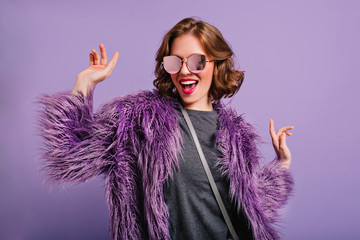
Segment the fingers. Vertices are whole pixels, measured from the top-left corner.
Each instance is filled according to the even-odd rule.
[[[109,77],[113,70],[117,62],[119,56],[119,52],[117,52],[119,51],[115,52],[113,57],[112,59],[106,67],[105,69],[106,73],[107,71],[106,78]]]
[[[114,60],[114,65],[115,65],[117,61],[119,56],[119,52],[117,50],[114,54],[113,58],[111,60],[112,63]]]
[[[274,126],[274,122],[271,118],[270,121],[270,132],[272,139],[273,146],[278,158],[291,159],[291,154],[287,146],[286,141],[286,137],[291,135],[293,134],[287,131],[291,130],[295,127],[293,126],[286,126],[282,128],[280,128],[275,134]]]
[[[117,62],[119,56],[119,52],[117,52],[119,51],[115,52],[113,57],[111,61],[112,61],[110,72],[111,73],[115,66]]]
[[[274,129],[274,122],[271,118],[270,120],[270,124],[269,129],[272,141],[273,146],[277,154],[278,154],[279,145],[279,141]]]
[[[285,133],[285,136],[292,136],[292,133],[288,132],[288,130],[290,130],[294,129],[294,126],[286,126],[282,128],[281,128],[275,133],[274,127],[274,123],[273,119],[270,119],[270,123],[269,130],[271,136],[273,140],[278,140],[280,136],[284,133]]]
[[[286,136],[292,136],[292,133],[288,132],[288,130],[291,130],[295,127],[293,126],[287,126],[282,128],[277,131],[277,136],[279,137],[280,147],[286,147]]]
[[[281,128],[276,132],[278,133],[293,129],[295,127],[293,126],[286,126]]]
[[[101,57],[100,56],[96,50],[94,49],[91,50],[92,53],[93,65],[107,65],[107,56],[105,48],[103,44],[102,43],[99,45]],[[91,63],[90,66],[92,65]]]
[[[270,119],[270,123],[269,130],[271,137],[274,138],[276,137],[276,134],[274,128],[274,123],[273,119]]]
[[[282,133],[280,137],[280,146],[281,148],[285,148],[286,146],[286,136],[287,134],[286,133]]]
[[[291,154],[286,142],[286,134],[284,134],[286,133],[282,134],[279,147],[280,151],[282,152],[285,157],[285,159],[287,158],[291,158]]]
[[[100,64],[102,65],[106,65],[107,63],[107,57],[104,45],[101,43],[99,46],[101,55]]]
[[[99,65],[100,63],[100,57],[96,50],[94,49],[91,50],[94,56],[94,65]]]
[[[89,66],[90,67],[94,65],[94,57],[92,53],[90,53],[89,56],[90,59]]]
[[[282,133],[280,137],[279,144],[279,157],[282,158],[286,158],[287,152],[288,152],[288,148],[286,142],[286,134],[284,133]]]
[[[291,130],[295,127],[293,126],[287,126],[285,127],[284,127],[278,130],[276,134],[278,135],[276,136],[280,136],[283,132],[288,132],[286,131]]]

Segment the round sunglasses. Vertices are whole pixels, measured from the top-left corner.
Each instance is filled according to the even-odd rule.
[[[162,64],[165,70],[170,74],[175,74],[179,72],[183,64],[183,62],[186,62],[186,65],[189,71],[196,74],[196,73],[200,73],[205,67],[207,62],[211,62],[215,60],[206,60],[206,56],[202,54],[192,54],[192,55],[188,57],[187,61],[182,60],[182,59],[177,56],[172,55],[163,57],[163,60]]]

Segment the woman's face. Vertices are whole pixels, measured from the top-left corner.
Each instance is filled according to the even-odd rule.
[[[212,81],[214,68],[214,62],[207,62],[205,68],[199,73],[194,74],[188,70],[186,63],[183,62],[183,64],[179,72],[175,74],[171,74],[171,78],[182,100],[184,107],[188,109],[210,111],[214,108],[212,108],[211,100],[208,95]],[[212,60],[212,58],[206,54],[200,41],[197,37],[189,34],[185,34],[175,38],[172,43],[170,51],[170,55],[175,55],[179,57],[186,62],[188,57],[194,54],[202,54],[206,56],[206,60]],[[185,84],[187,83],[193,83],[191,84]]]

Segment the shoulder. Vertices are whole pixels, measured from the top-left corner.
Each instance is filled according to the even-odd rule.
[[[264,142],[261,137],[254,125],[249,122],[244,118],[244,114],[238,115],[236,111],[232,107],[223,105],[221,103],[216,105],[216,109],[218,110],[219,121],[219,125],[221,136],[225,137],[225,139],[233,144],[236,148],[240,150],[247,161],[252,163],[254,166],[258,164],[258,159],[261,158],[261,154],[258,150],[258,145]]]
[[[154,116],[158,116],[170,113],[174,110],[174,107],[178,106],[179,103],[174,99],[169,99],[163,96],[156,90],[150,91],[141,91],[129,94],[120,98],[119,105],[129,114],[134,115],[138,115],[149,114]]]
[[[253,128],[252,124],[251,124],[245,120],[244,115],[243,113],[239,115],[236,111],[232,106],[226,105],[221,102],[219,102],[219,103],[215,105],[215,109],[216,109],[218,113],[219,121],[220,125],[229,128],[233,130],[240,131]]]
[[[229,134],[238,138],[244,143],[254,142],[261,143],[262,141],[257,129],[254,126],[254,125],[246,120],[244,114],[239,115],[233,107],[224,104],[220,102],[220,103],[216,104],[215,107],[218,113],[219,119],[219,123],[220,129],[226,130]]]
[[[157,90],[147,91],[138,91],[127,94],[123,96],[117,97],[107,102],[101,106],[97,113],[98,116],[102,118],[111,119],[114,121],[125,120],[133,122],[134,121],[145,121],[149,118],[160,118],[165,115],[173,112],[175,107],[179,104],[175,99],[169,99],[159,94]]]

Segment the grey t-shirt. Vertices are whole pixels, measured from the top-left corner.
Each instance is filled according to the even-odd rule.
[[[169,178],[164,187],[164,197],[170,213],[169,222],[169,228],[171,239],[225,239],[229,238],[228,229],[217,203],[215,199],[188,127],[181,113],[180,109],[176,109],[180,114],[179,123],[183,139],[183,146],[182,153],[179,157],[179,171],[175,171],[172,179]],[[215,146],[215,134],[218,128],[217,111],[210,111],[186,110],[188,113],[197,134],[205,156],[225,206],[231,218],[235,228],[242,234],[241,239],[252,239],[251,232],[248,228],[247,222],[243,215],[239,217],[228,198],[229,188],[229,181],[225,176],[221,176],[218,166],[215,166],[217,159],[221,154]]]

